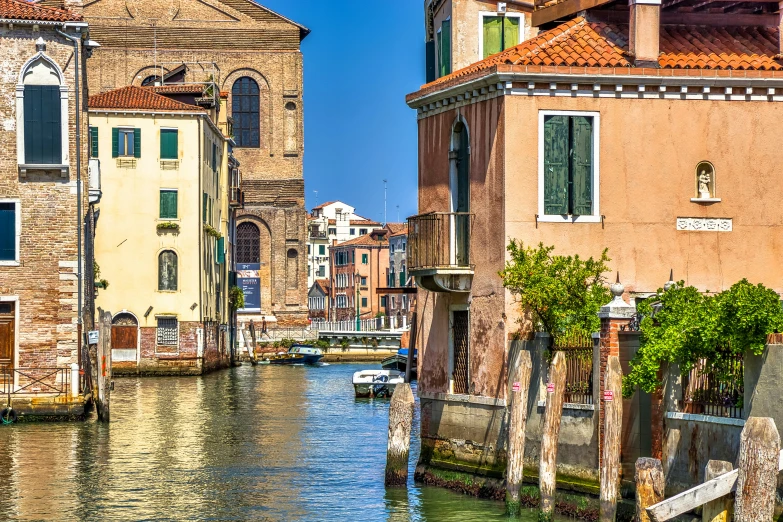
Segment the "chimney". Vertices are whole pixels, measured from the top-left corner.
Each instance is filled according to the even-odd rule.
[[[630,11],[629,44],[630,53],[634,56],[636,67],[659,67],[658,61],[660,48],[660,26],[661,0],[629,0]]]

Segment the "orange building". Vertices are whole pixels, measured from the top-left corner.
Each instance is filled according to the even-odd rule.
[[[721,13],[711,10],[712,1],[703,2],[698,13],[686,3],[597,1],[585,12],[578,2],[551,2],[529,14],[538,36],[431,82],[406,98],[419,115],[419,215],[409,219],[408,270],[420,287],[419,386],[422,408],[422,453],[471,471],[483,466],[504,468],[504,444],[498,419],[504,415],[510,340],[518,330],[519,309],[498,275],[507,259],[506,246],[512,237],[532,246],[540,242],[556,246],[556,253],[598,256],[606,247],[631,301],[651,295],[667,281],[669,272],[704,291],[722,291],[744,277],[783,292],[783,239],[779,227],[783,221],[778,168],[783,161],[783,148],[769,136],[783,117],[783,68],[779,4],[759,1],[759,9],[743,10],[742,4],[721,4]],[[461,416],[472,417],[467,430]]]
[[[355,320],[359,314],[360,319],[370,319],[384,311],[378,289],[386,286],[389,263],[387,229],[376,229],[370,233],[332,246],[330,250],[330,298],[329,321]]]

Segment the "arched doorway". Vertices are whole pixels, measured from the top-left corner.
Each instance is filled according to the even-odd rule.
[[[449,154],[450,176],[450,210],[454,215],[451,221],[451,232],[450,236],[451,244],[450,263],[460,266],[465,266],[469,264],[470,200],[470,160],[469,131],[464,121],[460,118],[455,123],[452,130],[451,143]]]
[[[136,318],[133,314],[126,312],[117,314],[113,319],[111,334],[112,358],[112,362],[122,362],[137,361],[138,333],[138,322]]]

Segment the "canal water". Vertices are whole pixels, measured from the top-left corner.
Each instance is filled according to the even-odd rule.
[[[0,520],[248,520],[271,521],[440,521],[507,520],[502,503],[475,499],[438,488],[413,485],[413,464],[418,454],[418,417],[415,421],[409,488],[388,490],[383,486],[388,419],[388,400],[354,399],[351,374],[368,365],[334,364],[320,367],[243,367],[199,377],[117,379],[112,398],[112,421],[108,426],[92,421],[83,423],[21,424],[0,427]],[[533,521],[537,515],[527,511],[520,520]]]

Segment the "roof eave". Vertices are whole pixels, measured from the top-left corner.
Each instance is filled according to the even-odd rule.
[[[54,26],[65,27],[70,27],[87,28],[89,23],[82,21],[57,21],[35,20],[31,20],[7,18],[0,18],[0,24],[34,25]]]
[[[498,72],[496,66],[486,70],[486,74],[477,78],[469,79],[460,82],[458,77],[445,83],[443,88],[425,94],[417,95],[426,90],[426,86],[419,91],[409,94],[406,98],[406,102],[408,106],[414,109],[420,108],[430,103],[441,100],[448,97],[459,94],[471,89],[486,87],[509,81],[514,73],[502,73]]]

